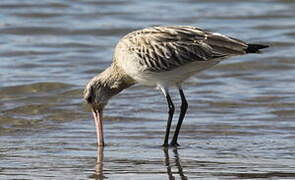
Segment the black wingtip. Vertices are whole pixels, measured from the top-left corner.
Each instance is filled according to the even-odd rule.
[[[246,53],[259,53],[260,51],[258,50],[270,47],[268,45],[256,44],[247,44],[248,46],[246,50],[245,49]]]

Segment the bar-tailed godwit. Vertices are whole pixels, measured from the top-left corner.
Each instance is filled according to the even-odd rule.
[[[169,94],[169,87],[178,87],[182,103],[179,119],[170,146],[177,146],[178,135],[188,106],[182,87],[182,83],[191,76],[216,64],[228,57],[247,54],[248,53],[258,53],[260,49],[268,47],[267,45],[255,44],[248,44],[238,39],[217,33],[210,32],[196,27],[188,26],[172,26],[168,27],[153,27],[135,31],[128,34],[121,39],[116,46],[113,58],[113,63],[104,71],[91,79],[87,85],[84,92],[84,98],[91,107],[95,121],[97,134],[98,146],[104,146],[103,125],[103,111],[110,98],[119,93],[123,90],[137,83],[149,86],[156,86],[160,88],[167,100],[169,111],[165,137],[163,146],[168,146],[169,133],[174,111],[174,106]]]

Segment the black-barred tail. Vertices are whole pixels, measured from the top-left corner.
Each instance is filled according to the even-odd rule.
[[[246,53],[259,53],[260,51],[258,50],[270,47],[268,45],[256,44],[247,44],[248,46],[246,50],[245,49]]]

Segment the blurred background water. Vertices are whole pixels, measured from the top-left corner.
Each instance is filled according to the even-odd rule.
[[[295,137],[294,133],[295,127],[295,69],[295,2],[290,0],[211,0],[207,1],[193,0],[175,1],[93,0],[0,0],[0,171],[0,179],[166,179],[295,179]],[[214,67],[191,78],[184,87],[190,105],[181,133],[179,141],[182,145],[177,149],[166,150],[161,148],[167,119],[165,98],[156,89],[134,86],[112,99],[105,112],[105,133],[107,146],[97,151],[95,129],[91,114],[82,99],[82,91],[88,80],[108,66],[111,62],[114,46],[123,35],[134,30],[156,25],[191,25],[233,36],[252,43],[264,43],[272,46],[262,54],[231,58]],[[179,107],[179,95],[174,91],[175,104]]]

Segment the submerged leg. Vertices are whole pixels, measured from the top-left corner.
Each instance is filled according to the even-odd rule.
[[[181,109],[179,118],[175,132],[172,140],[171,143],[172,146],[178,146],[179,144],[177,142],[178,135],[184,118],[188,107],[188,104],[186,100],[185,96],[181,87],[179,87],[179,91],[181,98]]]
[[[96,178],[100,180],[100,179],[104,179],[104,171],[103,167],[104,163],[104,147],[102,146],[100,147],[98,147],[97,152],[97,160],[95,168],[95,174]]]
[[[163,146],[168,146],[168,142],[170,130],[172,120],[174,112],[174,106],[168,91],[169,90],[165,88],[161,88],[161,89],[164,94],[166,98],[169,110],[168,111],[168,119],[166,128],[166,132]]]

